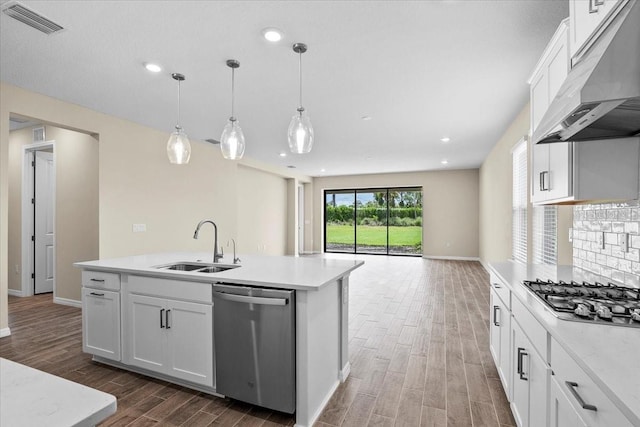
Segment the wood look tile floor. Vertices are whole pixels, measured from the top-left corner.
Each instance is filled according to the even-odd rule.
[[[340,385],[315,425],[319,427],[336,426],[515,426],[509,406],[489,352],[489,278],[478,262],[427,260],[420,258],[356,256],[366,264],[353,273],[350,280],[349,333],[351,373],[347,381]],[[9,297],[9,325],[13,335],[0,339],[0,356],[113,394],[119,400],[117,413],[105,421],[101,426],[267,426],[294,425],[294,417],[227,399],[218,398],[129,372],[95,363],[81,348],[81,309],[53,304],[51,294],[25,298]]]

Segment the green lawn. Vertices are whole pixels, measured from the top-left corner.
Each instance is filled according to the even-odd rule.
[[[389,226],[389,242],[390,246],[410,246],[420,244],[422,240],[422,228],[418,226]],[[358,244],[377,246],[386,246],[387,226],[361,226],[358,226]],[[326,243],[331,244],[354,244],[354,227],[343,225],[327,225]]]

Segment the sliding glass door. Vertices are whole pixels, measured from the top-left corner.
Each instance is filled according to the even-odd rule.
[[[381,189],[357,189],[325,190],[325,252],[340,252],[370,254],[410,255],[422,255],[422,190],[418,188],[385,188]]]

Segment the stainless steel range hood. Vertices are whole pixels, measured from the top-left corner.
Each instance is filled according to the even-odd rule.
[[[606,29],[571,70],[533,134],[532,139],[536,144],[546,143],[627,137],[640,135],[640,1],[630,0]]]

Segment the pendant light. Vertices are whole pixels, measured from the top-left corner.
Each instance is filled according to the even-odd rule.
[[[245,148],[245,138],[237,120],[234,115],[234,103],[235,69],[239,68],[240,64],[238,61],[231,59],[226,62],[227,66],[231,68],[232,74],[231,96],[232,100],[231,105],[231,115],[228,122],[224,128],[220,142],[221,151],[224,158],[232,160],[241,159],[243,156]]]
[[[179,124],[180,116],[180,82],[185,80],[185,76],[178,73],[173,73],[172,78],[178,82],[178,113],[177,122],[175,127],[175,131],[171,134],[167,144],[167,153],[170,163],[175,164],[186,164],[189,162],[191,151],[190,143],[187,135]]]
[[[314,132],[311,122],[308,116],[304,114],[305,110],[302,104],[302,64],[301,60],[302,54],[307,51],[307,46],[302,43],[295,43],[293,46],[293,51],[299,54],[299,67],[300,101],[297,113],[292,118],[288,130],[288,141],[291,152],[301,154],[310,152],[313,144]]]

